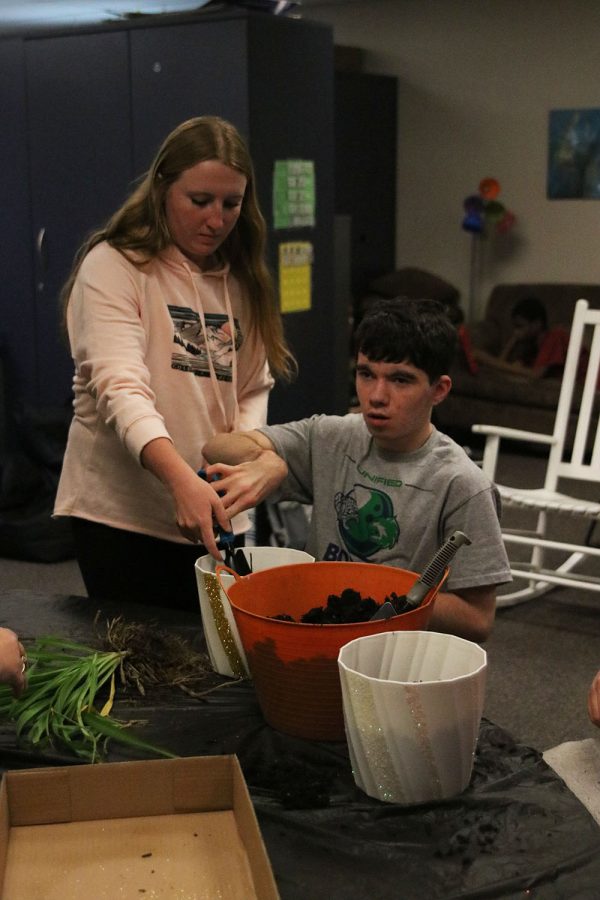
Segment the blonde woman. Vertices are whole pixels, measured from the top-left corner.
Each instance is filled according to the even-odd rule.
[[[232,527],[241,542],[249,520],[242,514],[231,524],[215,488],[196,474],[203,465],[202,447],[213,433],[260,427],[266,420],[268,395],[276,377],[289,378],[295,364],[284,338],[271,277],[265,262],[266,227],[257,202],[252,163],[244,141],[231,123],[208,115],[184,122],[166,138],[146,176],[106,226],[91,236],[82,247],[64,292],[68,335],[75,364],[74,411],[54,513],[72,518],[77,556],[89,596],[99,599],[126,600],[198,610],[193,560],[207,551],[220,559],[213,526]]]

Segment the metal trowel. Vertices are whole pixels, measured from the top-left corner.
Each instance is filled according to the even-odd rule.
[[[431,589],[438,585],[442,578],[447,565],[461,546],[472,544],[471,540],[462,532],[457,530],[443,543],[429,563],[423,573],[417,580],[406,595],[399,596],[395,602],[399,608],[390,600],[386,600],[372,617],[370,621],[389,618],[401,613],[410,611],[418,607]]]

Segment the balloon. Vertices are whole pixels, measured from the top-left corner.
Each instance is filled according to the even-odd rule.
[[[484,204],[482,198],[478,195],[468,195],[463,202],[463,207],[467,213],[475,213],[475,214],[483,212]]]
[[[498,201],[490,201],[485,204],[485,216],[486,220],[494,224],[500,221],[504,216],[506,212],[506,209],[503,204]]]
[[[462,228],[466,231],[473,233],[481,233],[483,230],[483,219],[480,213],[471,210],[464,218],[462,224]]]
[[[489,177],[481,180],[479,186],[479,194],[486,200],[495,200],[500,192],[500,183],[494,178]]]
[[[515,222],[515,215],[496,199],[500,191],[500,184],[496,178],[487,177],[482,179],[479,184],[479,193],[469,195],[462,201],[465,214],[461,225],[464,230],[473,234],[484,234],[489,226],[494,226],[497,233],[506,233],[512,228]]]
[[[512,228],[514,224],[516,219],[515,215],[511,212],[507,210],[502,218],[496,225],[496,231],[499,233],[506,233]]]

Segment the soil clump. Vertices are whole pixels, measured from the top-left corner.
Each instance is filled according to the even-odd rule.
[[[390,602],[398,615],[407,610],[404,596],[400,596],[393,592],[385,598],[383,602],[379,603],[370,597],[363,598],[359,592],[351,588],[345,588],[340,595],[330,593],[324,606],[315,606],[302,615],[299,622],[310,624],[344,624],[365,622],[371,620],[380,607],[386,602]],[[296,621],[293,617],[285,613],[281,613],[271,618],[283,621]]]

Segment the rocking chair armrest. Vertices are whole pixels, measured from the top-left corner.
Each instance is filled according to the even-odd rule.
[[[505,438],[518,441],[535,442],[550,445],[554,444],[556,440],[553,435],[527,431],[500,426],[476,424],[471,427],[473,432],[486,435],[486,438],[481,466],[483,472],[491,481],[495,481],[496,471],[501,438]]]
[[[515,429],[508,427],[480,424],[474,424],[472,427],[472,432],[481,434],[514,440],[518,440],[550,445],[554,444],[556,439],[554,435]]]

